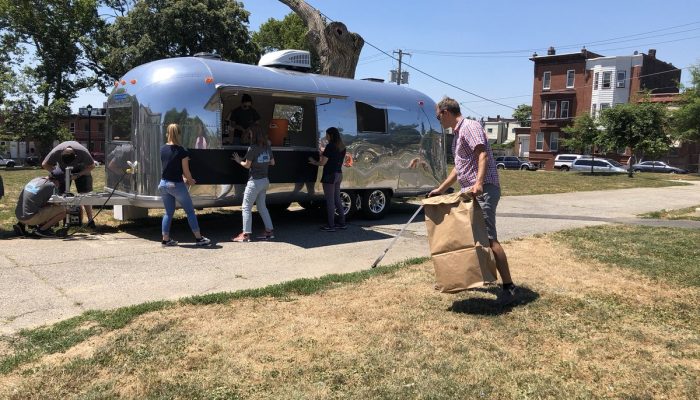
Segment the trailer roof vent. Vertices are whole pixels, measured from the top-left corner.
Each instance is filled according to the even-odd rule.
[[[260,66],[287,69],[304,72],[311,71],[310,54],[308,51],[298,50],[280,50],[263,55],[258,64]]]
[[[220,60],[222,59],[221,55],[212,53],[204,52],[199,52],[194,55],[194,57],[201,58],[211,59],[216,60]]]
[[[366,81],[380,83],[382,83],[386,80],[379,78],[375,78],[369,77],[371,78],[362,78],[362,80]]]

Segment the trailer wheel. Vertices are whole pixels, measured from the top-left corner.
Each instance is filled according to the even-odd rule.
[[[346,190],[341,190],[340,195],[341,201],[343,205],[343,209],[346,219],[352,218],[361,208],[362,200],[362,195],[358,192]]]
[[[388,191],[379,189],[371,189],[363,192],[362,197],[361,209],[365,217],[369,219],[382,219],[389,210],[391,197]]]

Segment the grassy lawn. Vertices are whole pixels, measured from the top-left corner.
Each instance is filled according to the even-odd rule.
[[[560,193],[578,191],[618,189],[637,187],[661,187],[685,184],[683,180],[696,180],[700,177],[693,175],[675,175],[646,173],[642,174],[637,174],[631,179],[623,175],[598,175],[592,176],[578,173],[551,171],[509,171],[499,171],[504,195],[512,196],[517,195]],[[22,188],[30,180],[45,173],[41,168],[27,169],[4,170],[0,171],[4,180],[5,196],[0,201],[0,238],[12,235],[12,226],[16,221],[14,214],[17,199]],[[122,224],[129,223],[115,220],[111,217],[113,213],[109,209],[102,212],[97,218],[97,225],[101,231],[119,230]],[[157,226],[162,216],[162,209],[149,210],[149,219],[141,221],[138,225]],[[93,185],[96,190],[101,190],[104,186],[104,167],[98,167],[93,174]],[[213,220],[218,215],[236,212],[229,208],[212,208],[197,212],[200,214],[212,214]],[[181,210],[177,210],[175,218],[184,218],[186,214]]]
[[[669,210],[661,209],[663,210],[641,214],[640,217],[650,219],[682,220],[689,220],[700,221],[700,212],[696,211],[700,208],[700,204],[695,206],[681,209]]]
[[[524,286],[520,304],[507,307],[497,305],[494,287],[451,295],[434,293],[432,264],[424,259],[353,274],[295,281],[259,290],[195,297],[176,302],[151,303],[107,312],[91,312],[50,327],[28,331],[0,341],[0,398],[267,399],[271,398],[320,399],[335,398],[418,399],[478,398],[493,399],[562,398],[695,399],[700,397],[700,253],[697,249],[700,231],[622,226],[585,228],[511,242],[506,247],[516,280]]]

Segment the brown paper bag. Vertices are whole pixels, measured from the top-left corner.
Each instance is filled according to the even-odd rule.
[[[436,196],[423,200],[425,211],[428,238],[436,276],[436,289],[444,293],[454,293],[480,286],[487,282],[496,280],[496,262],[490,246],[482,211],[478,204],[469,193],[454,193],[449,195]]]

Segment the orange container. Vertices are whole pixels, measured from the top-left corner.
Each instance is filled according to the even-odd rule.
[[[273,146],[282,146],[284,142],[284,138],[287,136],[289,121],[285,119],[272,119],[270,123],[268,133],[270,141]]]

